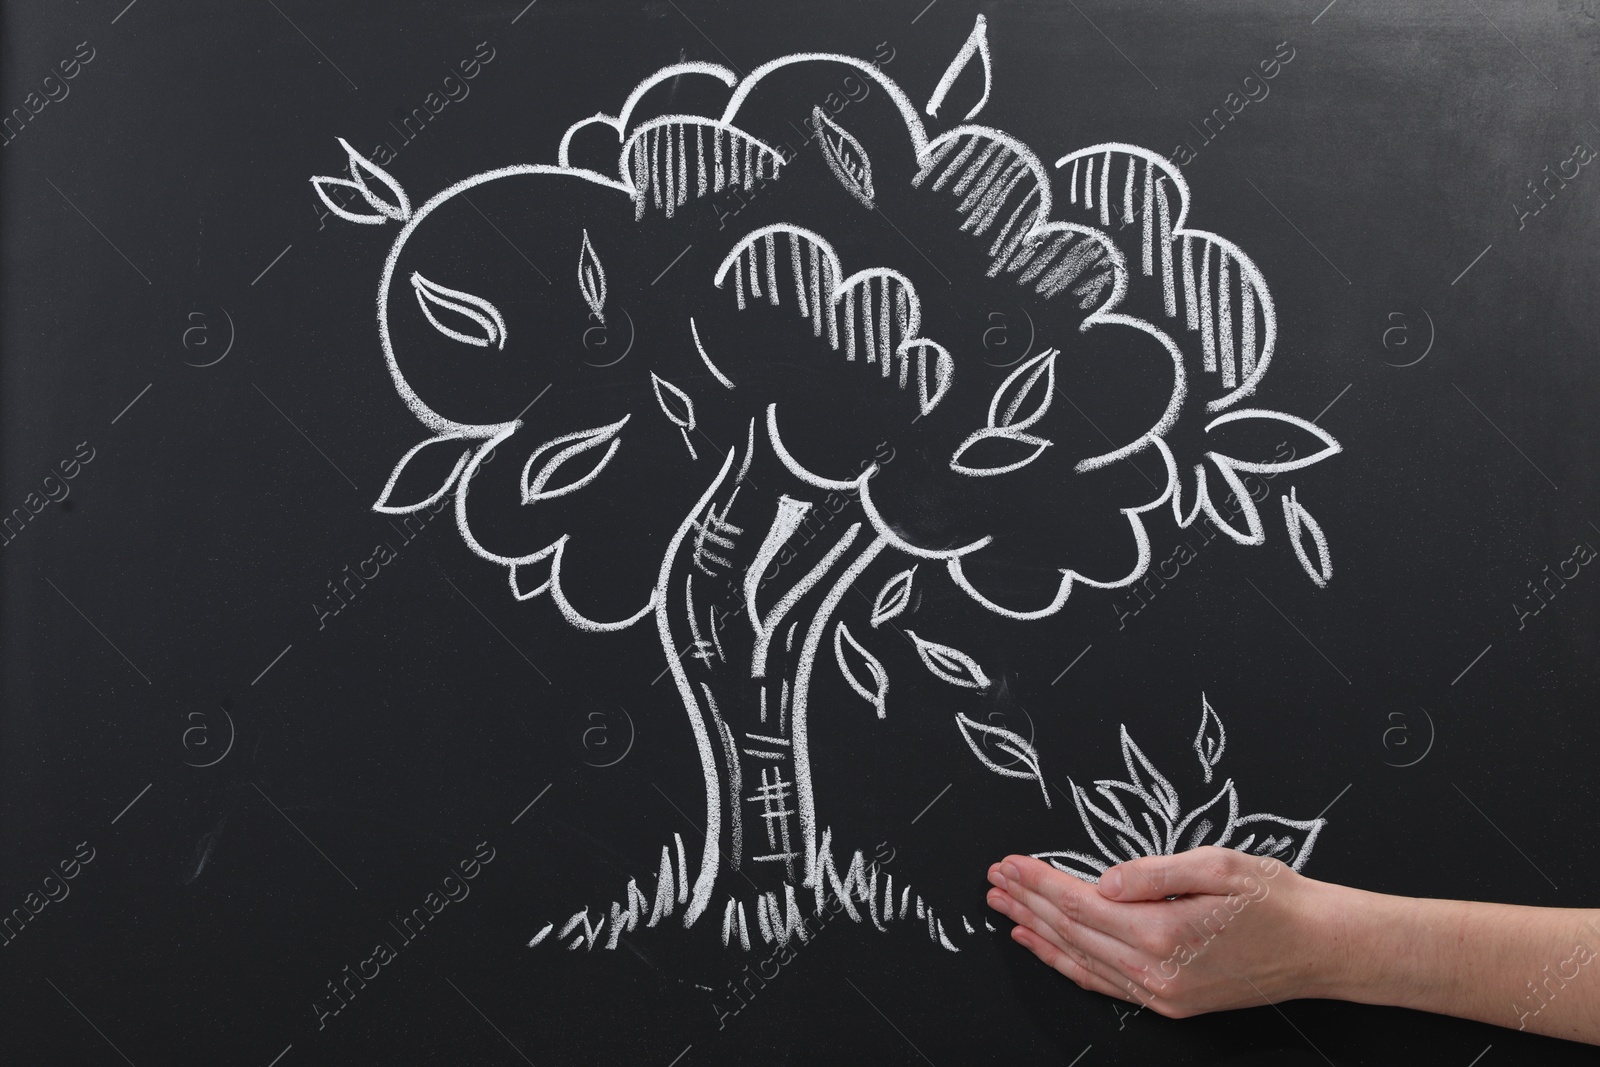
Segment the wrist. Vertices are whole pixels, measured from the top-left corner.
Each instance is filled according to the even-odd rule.
[[[1388,957],[1378,939],[1393,941],[1396,932],[1392,917],[1381,915],[1389,898],[1341,885],[1304,878],[1297,903],[1308,937],[1310,963],[1299,995],[1303,997],[1384,1003],[1383,985],[1396,977],[1383,973],[1382,961]]]

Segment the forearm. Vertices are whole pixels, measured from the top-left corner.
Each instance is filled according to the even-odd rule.
[[[1325,883],[1315,883],[1318,942],[1328,963],[1310,995],[1418,1009],[1508,1026],[1568,1039],[1600,1043],[1600,911],[1524,907],[1496,904],[1387,896]]]

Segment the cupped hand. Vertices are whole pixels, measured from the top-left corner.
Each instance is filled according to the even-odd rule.
[[[1280,861],[1217,847],[1204,847],[1176,855],[1137,859],[1108,869],[1096,886],[1029,856],[1010,855],[989,869],[988,905],[1015,922],[1012,938],[1079,986],[1151,1008],[1163,1016],[1175,1018],[1317,995],[1341,963],[1323,932],[1339,910],[1330,893],[1338,888],[1303,877]]]

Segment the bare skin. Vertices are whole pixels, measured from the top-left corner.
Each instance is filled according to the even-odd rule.
[[[1381,895],[1304,877],[1282,863],[1215,846],[1179,854],[1135,860],[1107,870],[1096,886],[1030,857],[1011,855],[989,869],[988,905],[1015,922],[1012,938],[1079,986],[1177,1018],[1299,998],[1337,999],[1441,1013],[1600,1045],[1600,912]]]

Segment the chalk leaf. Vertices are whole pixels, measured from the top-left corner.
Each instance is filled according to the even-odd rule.
[[[652,384],[659,406],[671,421],[686,431],[695,429],[696,424],[694,405],[691,399],[684,391],[651,372]]]
[[[1309,858],[1317,836],[1326,824],[1325,819],[1293,820],[1269,814],[1252,814],[1236,820],[1235,834],[1245,835],[1232,846],[1237,850],[1254,855],[1276,858],[1298,871]]]
[[[1297,498],[1296,489],[1292,487],[1288,495],[1280,497],[1282,505],[1286,527],[1292,547],[1305,573],[1320,588],[1325,588],[1332,575],[1331,555],[1325,535],[1320,525],[1300,503]],[[1307,550],[1305,540],[1309,537],[1317,557],[1313,560]]]
[[[595,479],[616,454],[621,442],[618,435],[632,415],[627,415],[613,423],[560,436],[544,443],[534,450],[524,467],[522,504],[560,497],[580,489]],[[603,447],[605,451],[596,459],[590,454]],[[588,466],[579,460],[594,461]],[[557,480],[558,473],[564,477]]]
[[[874,191],[870,158],[864,148],[856,138],[826,115],[821,107],[813,108],[812,119],[825,160],[835,176],[848,193],[868,208],[873,207]]]
[[[840,622],[835,626],[834,645],[836,660],[842,675],[854,691],[874,707],[879,719],[887,717],[885,703],[889,685],[887,673],[878,659],[859,643],[844,623]]]
[[[426,439],[409,449],[396,464],[372,510],[386,514],[406,514],[418,511],[438,501],[456,482],[470,455],[470,450],[460,436],[446,436]]]
[[[586,228],[583,230],[578,271],[578,279],[580,291],[589,307],[600,323],[604,324],[603,310],[606,300],[606,278],[603,266],[589,239]]]
[[[1202,721],[1194,740],[1193,746],[1202,768],[1205,783],[1212,781],[1213,772],[1225,749],[1226,736],[1224,727],[1203,692],[1202,697]]]
[[[506,326],[502,316],[492,303],[475,295],[440,285],[413,271],[410,280],[423,313],[436,330],[450,338],[477,347],[493,346],[503,350],[506,338]]]
[[[1230,778],[1215,797],[1187,815],[1175,828],[1172,835],[1171,852],[1178,853],[1205,845],[1227,845],[1233,833],[1238,816],[1238,802],[1235,788]]]
[[[1029,742],[1014,732],[1004,728],[982,723],[957,712],[956,720],[963,739],[982,764],[994,773],[1004,776],[1036,781],[1041,788],[1047,809],[1051,803],[1042,774],[1038,753]],[[997,749],[1015,760],[1011,765],[1001,764],[990,757],[984,750],[983,743],[985,739],[992,741]]]
[[[970,121],[979,113],[988,101],[992,79],[991,61],[987,38],[986,20],[980,13],[976,18],[974,27],[963,45],[946,69],[926,105],[925,110],[930,117],[938,117],[939,110],[944,104],[948,95],[960,76],[971,64],[975,57],[981,61],[982,85],[982,95],[965,115],[963,121]]]
[[[906,634],[911,638],[924,665],[934,675],[947,683],[968,688],[985,689],[992,683],[979,665],[967,654],[951,647],[924,640],[912,631],[906,630]]]
[[[950,469],[970,477],[983,477],[1000,475],[1018,470],[1039,458],[1052,443],[1048,439],[1008,428],[987,428],[973,433],[958,447],[950,462]]]
[[[1055,362],[1060,350],[1052,348],[1021,364],[1002,382],[991,399],[988,411],[988,425],[993,428],[1008,428],[1014,431],[1025,430],[1037,423],[1047,412],[1054,397],[1055,383]]]
[[[874,628],[904,613],[910,601],[913,588],[913,580],[916,568],[915,566],[891,577],[877,593],[871,613],[871,624]]]

